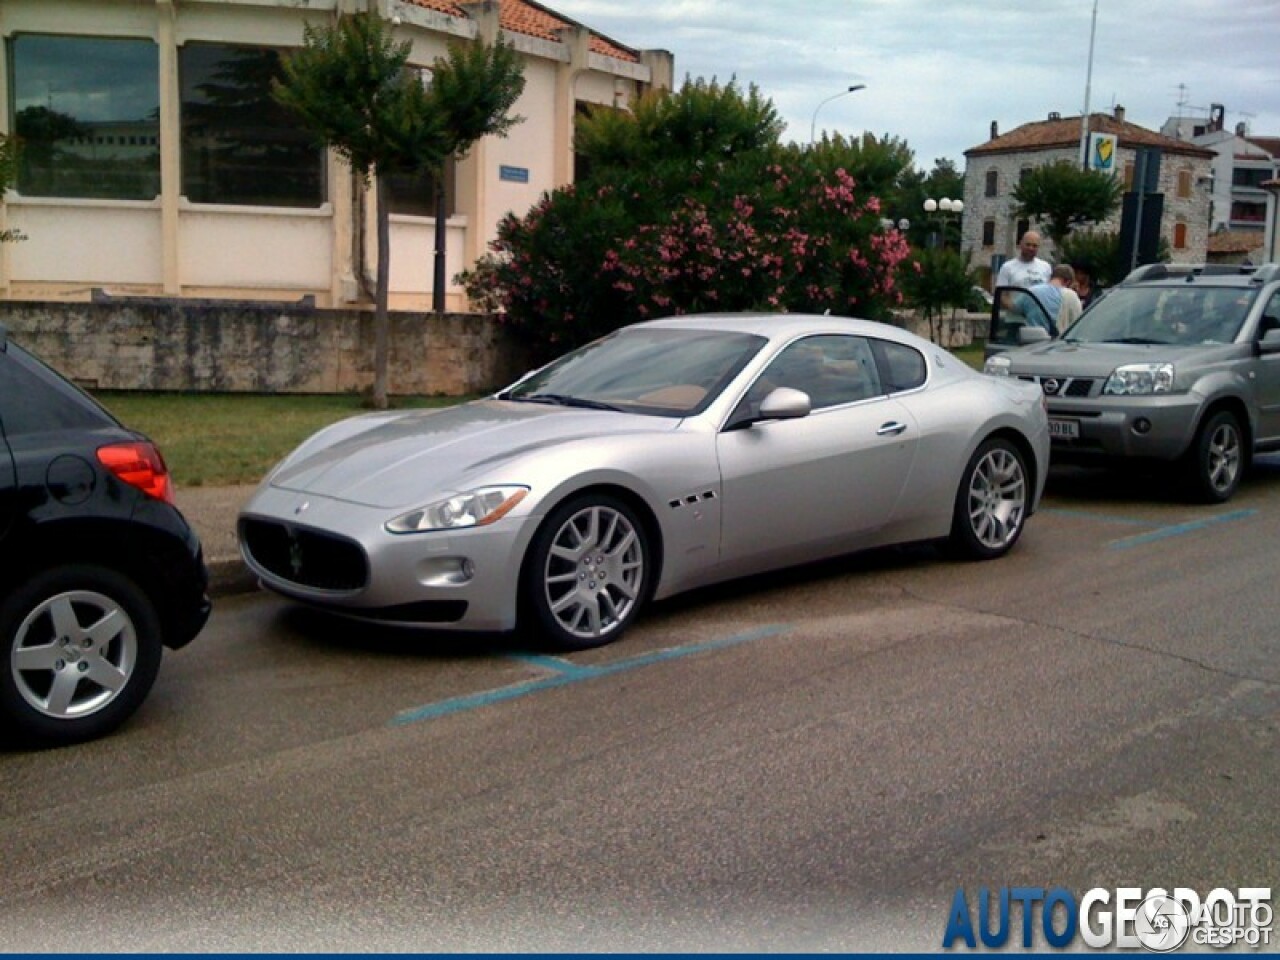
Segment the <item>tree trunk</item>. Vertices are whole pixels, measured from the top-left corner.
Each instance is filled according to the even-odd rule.
[[[436,177],[435,245],[433,283],[432,309],[438,315],[442,315],[445,307],[447,214],[444,179],[445,174],[443,164]]]
[[[377,276],[375,296],[374,333],[374,376],[372,402],[374,409],[383,410],[388,408],[389,326],[389,315],[388,311],[390,254],[389,231],[389,208],[384,178],[376,175],[375,180],[377,231]]]

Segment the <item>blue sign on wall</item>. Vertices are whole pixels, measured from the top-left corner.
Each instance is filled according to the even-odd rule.
[[[511,166],[507,165],[500,165],[499,172],[500,180],[519,183],[529,183],[529,169],[524,167]]]

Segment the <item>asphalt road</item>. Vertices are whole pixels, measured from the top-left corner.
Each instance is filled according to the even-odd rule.
[[[196,644],[166,658],[157,687],[134,721],[113,738],[63,751],[0,754],[0,951],[414,950],[663,951],[939,949],[956,888],[1028,886],[1229,888],[1280,885],[1280,637],[1280,464],[1265,464],[1229,505],[1197,508],[1149,492],[1141,481],[1062,471],[1015,553],[993,564],[952,564],[927,547],[888,551],[699,593],[658,606],[619,645],[557,659],[523,652],[510,642],[422,637],[317,618],[265,594],[224,599]]]

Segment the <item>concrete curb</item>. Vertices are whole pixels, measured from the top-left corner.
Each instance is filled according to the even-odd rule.
[[[209,596],[214,599],[258,591],[259,587],[257,579],[239,557],[234,558],[218,558],[205,560],[209,575]]]

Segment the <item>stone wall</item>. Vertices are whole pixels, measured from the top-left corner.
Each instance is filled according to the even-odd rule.
[[[213,301],[123,299],[85,303],[0,301],[0,320],[12,337],[68,377],[92,389],[280,393],[337,393],[369,391],[373,381],[373,314],[365,311],[317,309],[305,304],[274,304]],[[461,395],[485,392],[510,382],[530,368],[523,351],[501,324],[481,314],[394,313],[391,318],[389,393],[407,395]]]

